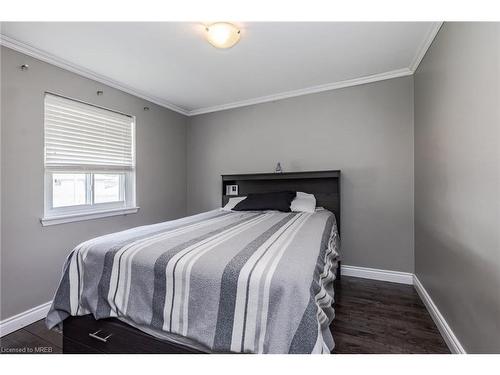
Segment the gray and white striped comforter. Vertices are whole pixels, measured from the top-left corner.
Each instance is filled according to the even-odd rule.
[[[67,259],[60,284],[47,318],[49,328],[59,325],[66,317],[92,313],[96,319],[116,317],[158,337],[182,337],[213,352],[284,353],[329,353],[335,344],[328,327],[333,317],[333,284],[337,262],[339,239],[334,215],[326,209],[312,213],[250,212],[227,212],[216,210],[201,214],[163,223],[135,228],[89,240],[76,247]]]

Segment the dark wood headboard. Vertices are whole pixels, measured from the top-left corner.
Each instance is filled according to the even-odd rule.
[[[222,175],[222,206],[224,206],[232,196],[226,195],[226,185],[238,185],[238,196],[244,196],[250,193],[258,193],[282,191],[299,191],[315,195],[317,202],[317,206],[325,208],[335,213],[338,227],[340,232],[341,215],[340,202],[340,180],[341,174],[340,170],[334,170],[330,171],[320,171],[277,173],[241,174]]]

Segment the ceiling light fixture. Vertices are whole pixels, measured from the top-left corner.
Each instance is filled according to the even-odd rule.
[[[207,39],[214,47],[224,49],[229,48],[233,46],[239,41],[240,37],[240,30],[234,25],[230,23],[222,22],[217,22],[206,27]]]

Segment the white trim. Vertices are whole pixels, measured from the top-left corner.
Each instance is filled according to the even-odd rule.
[[[133,214],[138,212],[139,207],[133,207],[129,208],[125,208],[113,209],[97,212],[77,213],[78,214],[65,215],[50,217],[45,217],[40,219],[42,226],[48,226],[79,221],[83,221],[88,220],[108,217],[115,216]]]
[[[391,71],[348,80],[319,85],[301,89],[284,92],[235,102],[192,110],[188,112],[188,116],[192,116],[202,114],[253,105],[268,102],[280,100],[288,98],[327,91],[355,86],[380,81],[406,76],[412,75],[413,73],[410,69],[406,68]]]
[[[342,265],[342,275],[407,284],[413,284],[416,290],[423,302],[451,352],[455,354],[466,354],[465,350],[456,336],[444,318],[428,293],[421,283],[416,275],[410,273],[361,267]],[[4,336],[32,323],[44,318],[47,314],[51,305],[52,301],[50,301],[41,305],[6,319],[0,322],[0,337]]]
[[[427,51],[431,45],[444,22],[436,22],[429,32],[427,36],[424,40],[413,60],[409,67],[413,74],[417,69],[420,63],[424,57]]]
[[[369,268],[345,265],[341,265],[341,275],[370,279],[413,285],[433,320],[451,352],[455,354],[466,354],[466,351],[428,293],[421,283],[417,276],[411,273],[387,270]]]
[[[32,57],[85,77],[130,94],[156,104],[184,115],[188,115],[188,111],[174,104],[157,97],[149,95],[141,91],[99,74],[47,52],[12,38],[3,34],[0,34],[0,45],[4,46]]]
[[[17,51],[51,64],[88,78],[102,83],[164,107],[187,116],[192,116],[219,111],[242,107],[294,97],[327,91],[349,87],[411,75],[414,73],[441,27],[444,22],[436,22],[422,43],[409,67],[367,76],[309,87],[235,102],[190,110],[185,109],[158,97],[152,96],[109,78],[101,75],[49,53],[27,44],[16,40],[0,33],[0,44]]]
[[[41,319],[45,318],[50,308],[52,301],[50,301],[35,307],[11,317],[4,320],[0,321],[0,338],[15,331],[20,329]]]
[[[466,354],[466,351],[443,316],[434,302],[426,290],[421,283],[416,275],[414,275],[414,286],[416,290],[430,314],[437,327],[451,352],[455,354]]]
[[[353,266],[345,265],[341,265],[341,274],[346,276],[350,276],[369,279],[392,282],[396,283],[412,285],[413,283],[413,275],[412,273],[396,271],[370,268]]]
[[[47,219],[71,217],[77,217],[77,215],[89,215],[94,213],[98,214],[117,211],[119,215],[121,210],[136,209],[135,180],[135,170],[127,171],[111,170],[103,172],[96,171],[90,172],[79,171],[72,168],[65,170],[64,169],[58,170],[46,169],[44,179],[44,215],[42,222]],[[62,174],[66,173],[75,174],[84,174],[86,181],[86,204],[60,207],[53,207],[53,174]],[[93,180],[95,175],[100,173],[120,175],[120,183],[119,187],[122,197],[118,201],[102,203],[94,203],[94,195]]]

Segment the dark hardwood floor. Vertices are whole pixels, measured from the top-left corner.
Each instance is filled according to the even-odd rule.
[[[336,345],[334,353],[450,353],[445,343],[418,295],[412,286],[343,276],[341,281],[336,288],[336,316],[331,326]],[[14,353],[18,351],[22,353],[62,353],[62,335],[56,332],[47,330],[42,319],[0,339],[1,353]]]
[[[447,346],[413,286],[351,277],[342,276],[342,281],[337,285],[335,295],[336,302],[335,317],[330,328],[336,344],[334,353],[377,353],[381,354],[412,353],[432,353],[441,354],[450,352]]]
[[[62,334],[54,331],[51,331],[46,328],[44,320],[40,320],[36,322],[1,338],[0,339],[1,354],[62,354]]]

